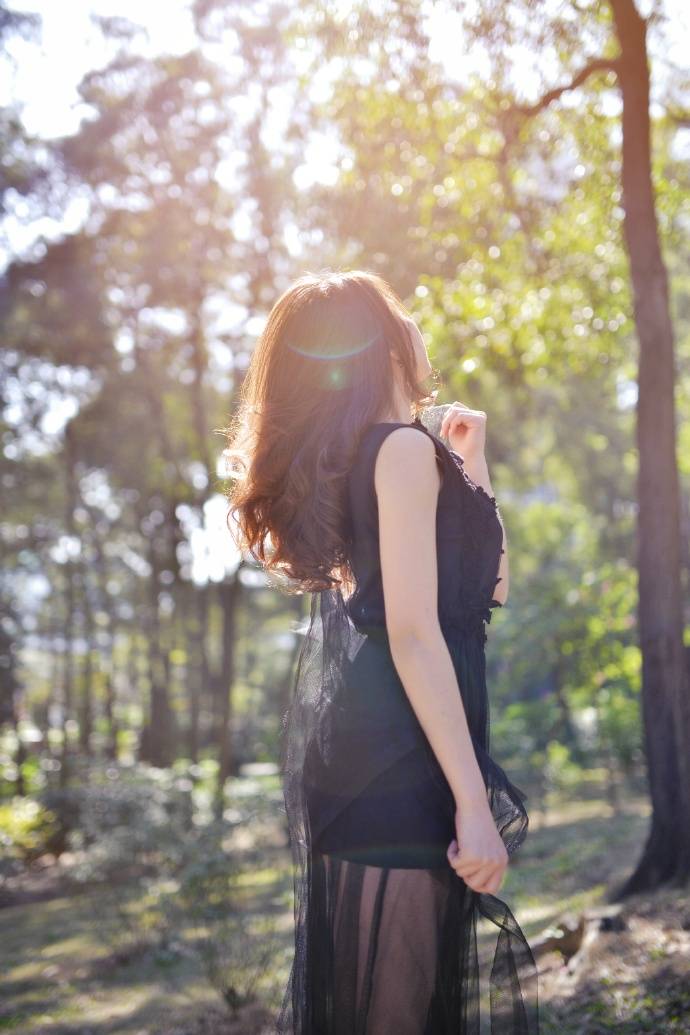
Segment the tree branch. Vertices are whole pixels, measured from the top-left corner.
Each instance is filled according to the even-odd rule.
[[[593,73],[602,70],[617,72],[619,67],[619,59],[610,59],[598,58],[591,61],[580,70],[569,83],[549,90],[538,100],[530,105],[514,105],[512,109],[526,116],[532,116],[537,114],[564,93],[577,88]]]

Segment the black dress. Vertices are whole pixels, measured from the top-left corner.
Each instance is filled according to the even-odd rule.
[[[374,463],[385,436],[406,422],[375,423],[365,430],[348,478],[351,559],[357,589],[347,601],[338,589],[313,594],[311,613],[297,665],[291,705],[284,719],[283,786],[295,866],[295,956],[276,1027],[281,1035],[425,1035],[533,1035],[538,1032],[537,971],[529,944],[507,905],[493,894],[474,892],[452,869],[445,854],[455,834],[453,794],[397,674],[388,643],[380,565]],[[442,473],[437,512],[438,617],[455,668],[473,742],[497,826],[510,856],[521,846],[529,826],[523,793],[489,755],[489,721],[484,646],[493,600],[503,538],[495,499],[465,473],[462,458],[416,420],[410,425],[433,438]],[[493,923],[492,957],[489,975],[478,959],[476,929],[480,916]],[[480,1007],[488,992],[489,1011]]]

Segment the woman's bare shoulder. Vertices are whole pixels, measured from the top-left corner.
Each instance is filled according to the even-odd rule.
[[[375,485],[378,496],[392,490],[396,495],[422,495],[427,491],[431,496],[437,492],[440,482],[438,467],[435,461],[436,449],[433,441],[427,433],[413,425],[402,425],[392,429],[386,436],[379,449],[375,464]]]

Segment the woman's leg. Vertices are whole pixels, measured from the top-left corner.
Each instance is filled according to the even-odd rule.
[[[332,928],[333,1035],[442,1035],[445,1029],[430,1026],[440,982],[441,952],[453,947],[443,945],[447,922],[449,883],[447,875],[439,870],[378,867],[324,854]]]

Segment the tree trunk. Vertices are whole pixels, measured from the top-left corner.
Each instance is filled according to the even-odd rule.
[[[630,263],[635,319],[639,343],[639,390],[636,431],[639,459],[637,489],[639,505],[637,530],[638,598],[638,632],[642,655],[642,705],[646,756],[653,813],[650,832],[635,871],[616,893],[615,899],[671,881],[685,882],[690,874],[690,708],[687,673],[684,662],[681,580],[680,509],[674,400],[674,345],[666,273],[659,242],[652,179],[649,104],[649,75],[645,25],[632,0],[610,0],[620,47],[619,80],[623,101],[622,177],[625,239]]]
[[[208,600],[209,586],[191,586],[189,590],[190,609],[196,613],[189,619],[190,631],[187,644],[188,658],[187,672],[188,676],[187,692],[189,700],[189,727],[188,748],[191,759],[195,764],[198,760],[200,741],[200,723],[201,705],[208,687],[209,664],[207,651],[208,633]]]
[[[80,749],[88,758],[91,754],[91,740],[93,728],[93,687],[95,667],[94,662],[94,652],[97,648],[94,639],[94,625],[91,600],[89,598],[88,586],[85,578],[83,597],[84,619],[84,637],[86,644],[86,648],[82,670],[82,687],[79,732]]]
[[[117,720],[115,714],[115,704],[113,659],[111,654],[111,659],[109,668],[105,671],[104,688],[105,695],[104,704],[104,711],[108,727],[108,736],[106,746],[106,757],[114,761],[118,761],[117,738]]]
[[[63,634],[64,652],[62,698],[60,716],[61,741],[59,780],[60,787],[66,787],[69,781],[71,757],[68,729],[73,707],[75,621],[76,599],[75,585],[76,579],[76,564],[70,554],[65,563],[65,604]],[[69,540],[74,541],[77,537],[74,514],[77,503],[77,490],[75,476],[75,453],[73,437],[69,423],[66,427],[63,453],[65,496],[65,530]]]
[[[149,721],[143,732],[140,747],[140,757],[155,766],[163,768],[172,764],[174,752],[174,739],[173,718],[169,698],[169,671],[166,664],[159,610],[159,566],[154,544],[151,540],[148,556],[151,569],[149,580],[149,602],[147,626],[147,656],[149,675],[150,694],[149,707]]]
[[[108,616],[108,651],[102,662],[104,678],[104,715],[108,729],[105,755],[116,762],[118,757],[117,744],[117,719],[115,713],[115,694],[114,675],[117,623],[110,605],[108,590],[108,574],[107,563],[98,531],[94,521],[93,540],[95,570],[101,607]]]
[[[222,799],[225,782],[232,770],[231,742],[232,692],[235,674],[235,651],[237,631],[237,618],[238,606],[241,594],[240,565],[231,582],[220,583],[218,589],[223,617],[222,648],[222,660],[220,677],[221,699],[221,715],[216,733],[219,752],[219,768],[216,792],[216,812],[222,811]]]
[[[560,653],[554,666],[553,673],[552,687],[558,711],[558,717],[552,735],[557,736],[559,740],[570,748],[572,757],[578,764],[584,764],[584,753],[581,747],[580,738],[572,718],[569,705],[564,687],[565,670],[566,666],[564,656]]]
[[[14,793],[23,797],[25,789],[23,765],[27,757],[26,745],[20,735],[20,696],[22,688],[17,675],[17,648],[19,623],[15,612],[9,601],[2,599],[1,604],[6,624],[0,623],[0,731],[5,724],[9,724],[14,730],[16,746],[14,761],[16,772],[14,784]]]

